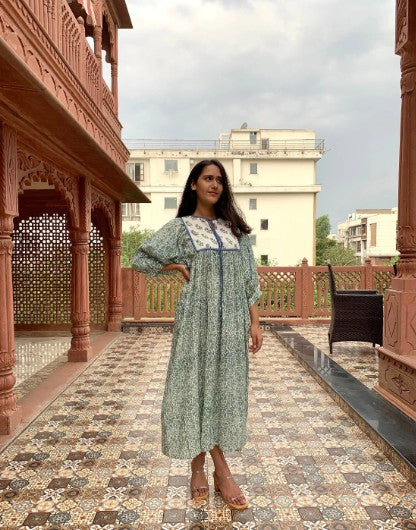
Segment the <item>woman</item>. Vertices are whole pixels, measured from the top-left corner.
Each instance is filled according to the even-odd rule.
[[[194,499],[206,499],[208,495],[208,483],[204,472],[205,454],[209,451],[214,463],[214,488],[220,492],[228,506],[235,509],[245,509],[249,505],[232,477],[223,452],[240,450],[244,446],[247,436],[246,424],[248,397],[248,351],[255,353],[261,348],[262,339],[256,302],[260,295],[257,272],[249,237],[250,230],[235,204],[225,169],[218,160],[204,160],[194,166],[186,183],[177,217],[166,224],[140,247],[132,262],[133,268],[146,274],[156,274],[179,271],[186,279],[176,310],[171,352],[162,406],[162,453],[173,458],[185,459],[192,458],[191,494]],[[249,334],[253,342],[249,348]]]

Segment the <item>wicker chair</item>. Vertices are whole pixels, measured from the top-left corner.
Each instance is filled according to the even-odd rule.
[[[328,264],[330,283],[330,289],[332,308],[331,322],[328,334],[331,355],[333,342],[352,341],[359,341],[372,342],[373,347],[377,344],[382,345],[383,318],[383,296],[378,294],[377,291],[365,290],[337,290],[332,266]]]

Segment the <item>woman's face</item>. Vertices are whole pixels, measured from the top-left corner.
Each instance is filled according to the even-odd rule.
[[[219,168],[214,164],[205,166],[197,180],[191,184],[191,188],[196,191],[198,201],[207,206],[216,204],[221,196],[223,189],[223,179]]]

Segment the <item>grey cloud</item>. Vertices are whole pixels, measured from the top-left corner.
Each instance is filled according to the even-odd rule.
[[[334,225],[355,208],[367,207],[377,199],[383,206],[396,204],[396,171],[399,107],[399,59],[393,54],[394,12],[390,0],[351,0],[347,3],[339,0],[300,0],[296,2],[258,0],[242,4],[230,1],[166,0],[128,2],[135,29],[120,33],[120,112],[125,137],[214,138],[222,131],[238,126],[244,121],[255,127],[286,128],[313,128],[331,149],[317,167],[318,180],[324,185],[318,197],[318,213],[329,213]]]

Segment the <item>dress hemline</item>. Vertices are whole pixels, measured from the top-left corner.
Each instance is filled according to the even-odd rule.
[[[202,452],[208,452],[213,449],[217,444],[224,453],[231,452],[241,452],[245,445],[246,445],[247,441],[237,447],[233,446],[222,446],[218,443],[214,443],[213,445],[208,448],[201,448],[198,452],[186,453],[185,457],[182,452],[180,457],[177,453],[174,454],[162,448],[162,454],[168,457],[173,459],[186,460],[192,459],[197,456]]]

